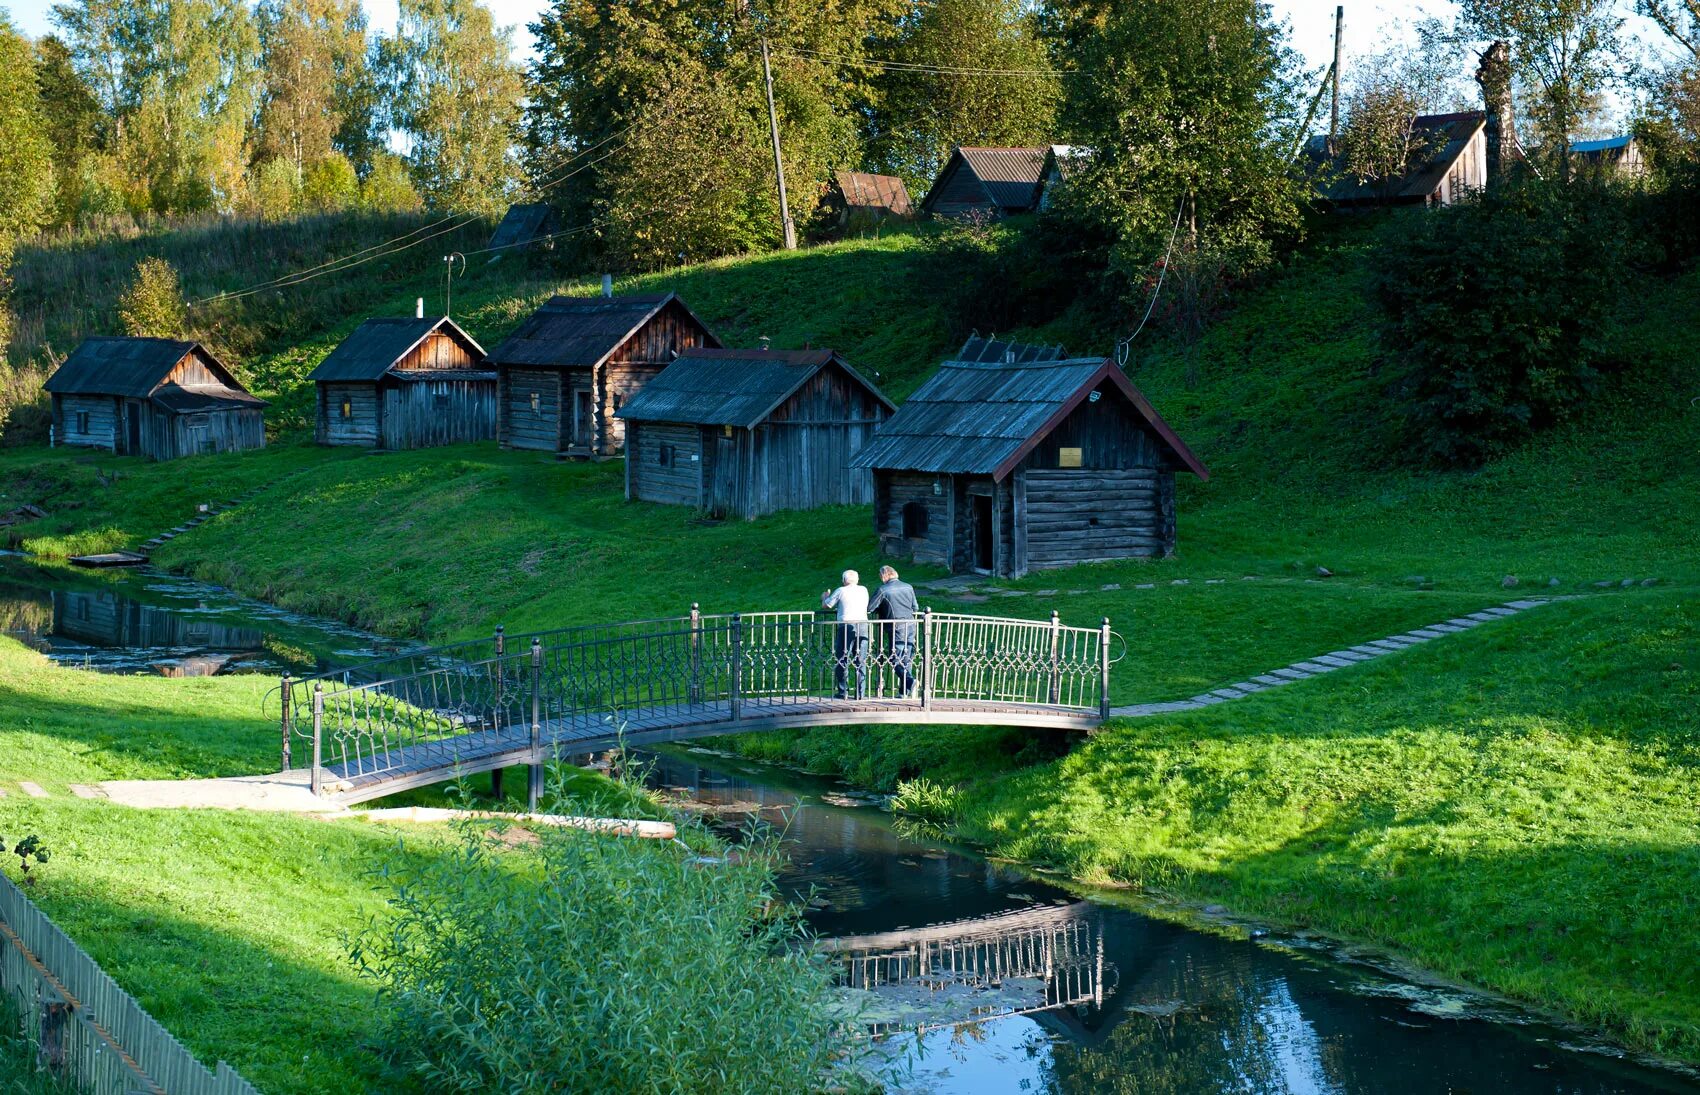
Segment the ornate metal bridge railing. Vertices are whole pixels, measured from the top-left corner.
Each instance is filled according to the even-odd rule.
[[[504,635],[381,659],[305,680],[282,679],[282,764],[289,771],[299,749],[310,750],[311,788],[319,794],[326,774],[337,780],[413,777],[477,760],[528,753],[535,795],[546,756],[602,745],[618,733],[649,734],[746,725],[815,713],[825,721],[855,721],[847,716],[948,711],[970,717],[976,710],[1108,716],[1110,625],[1089,629],[1063,626],[1054,613],[1048,622],[925,612],[919,620],[846,625],[805,612],[704,615],[694,609],[689,616],[557,630],[521,636]]]

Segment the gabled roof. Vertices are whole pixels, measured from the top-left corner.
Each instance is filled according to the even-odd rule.
[[[1603,139],[1571,142],[1570,146],[1571,152],[1596,157],[1602,153],[1625,150],[1636,139],[1631,133]]]
[[[1025,344],[1008,341],[989,340],[973,334],[966,342],[953,360],[969,362],[1000,362],[1011,361],[1019,363],[1060,360],[1068,356],[1062,345]]]
[[[671,302],[677,302],[706,333],[708,340],[718,347],[719,341],[674,292],[602,297],[554,296],[521,324],[519,328],[487,356],[491,364],[565,368],[597,366]]]
[[[894,405],[833,350],[790,351],[692,348],[685,351],[627,402],[616,416],[627,420],[754,428],[822,370],[834,364],[891,410]]]
[[[529,242],[539,235],[546,233],[553,214],[551,206],[546,203],[511,204],[487,243],[487,248],[510,247]]]
[[[198,351],[199,357],[224,386],[223,395],[260,406],[265,402],[249,395],[230,370],[199,342],[169,339],[121,336],[95,336],[83,341],[44,384],[45,391],[55,394],[86,394],[141,398],[151,397],[182,358]]]
[[[834,182],[848,207],[882,209],[901,216],[911,212],[910,196],[902,179],[895,176],[841,170],[834,172]]]
[[[1336,204],[1352,204],[1369,202],[1408,203],[1425,201],[1439,189],[1454,165],[1473,139],[1485,126],[1486,114],[1480,110],[1412,117],[1412,143],[1423,150],[1400,178],[1385,180],[1360,180],[1344,170],[1338,158],[1332,165],[1325,164],[1324,139],[1313,138],[1308,150],[1314,163],[1330,167],[1331,177],[1325,179],[1320,191],[1322,197]]]
[[[968,170],[979,183],[989,203],[1006,212],[1027,212],[1037,205],[1050,150],[1050,146],[1024,148],[957,147],[922,201],[923,210],[930,210],[943,185],[959,170]]]
[[[366,320],[324,358],[307,379],[315,381],[376,381],[385,375],[435,331],[445,329],[478,357],[483,357],[483,350],[469,334],[448,318],[374,317]]]
[[[855,467],[957,474],[989,474],[1000,480],[1092,393],[1106,384],[1121,394],[1171,451],[1180,465],[1206,479],[1209,473],[1111,359],[1077,358],[1022,363],[946,361],[876,432],[874,438],[850,463]]]

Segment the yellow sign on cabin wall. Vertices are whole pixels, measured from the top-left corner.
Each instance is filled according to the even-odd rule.
[[[1078,447],[1059,447],[1058,468],[1082,468],[1082,448]]]

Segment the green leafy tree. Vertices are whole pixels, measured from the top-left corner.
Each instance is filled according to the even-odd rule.
[[[422,208],[423,202],[413,185],[405,162],[393,154],[385,152],[374,156],[370,170],[360,184],[360,206],[367,210],[381,212],[413,212]]]
[[[409,164],[418,190],[433,207],[472,212],[494,212],[506,207],[518,176],[514,145],[524,91],[522,72],[511,58],[510,30],[496,26],[488,9],[472,0],[402,0],[396,34],[380,42],[379,64],[390,94],[390,120],[410,140]]]
[[[1569,143],[1584,121],[1599,110],[1603,92],[1613,78],[1622,20],[1611,0],[1461,0],[1460,29],[1464,35],[1478,39],[1505,39],[1513,45],[1513,66],[1528,93],[1524,98],[1539,142],[1564,174],[1569,174]]]
[[[133,279],[119,296],[119,318],[127,335],[145,337],[181,338],[187,330],[186,308],[176,269],[166,260],[159,258],[146,258],[137,263]]]
[[[1268,6],[1255,0],[1147,0],[1132,4],[1101,0],[1057,0],[1051,19],[1058,49],[1083,76],[1064,80],[1065,107],[1075,138],[1091,152],[1080,162],[1059,205],[1110,240],[1110,267],[1140,301],[1169,239],[1179,236],[1167,279],[1178,291],[1176,299],[1201,302],[1184,317],[1195,329],[1220,282],[1269,262],[1275,241],[1297,233],[1306,192],[1289,160],[1301,107],[1300,68]]]
[[[372,80],[367,64],[366,19],[358,0],[263,0],[256,10],[261,56],[262,85],[255,149],[256,160],[282,158],[293,165],[302,183],[310,165],[338,151],[352,159],[369,157],[374,130]]]
[[[929,0],[905,26],[887,55],[894,66],[881,74],[877,109],[874,113],[869,153],[882,168],[905,178],[912,187],[926,187],[942,168],[956,145],[1025,146],[1057,144],[1056,111],[1063,90],[1038,31],[1037,18],[1021,0]],[[964,75],[920,71],[916,67],[936,69],[976,69],[984,74]]]
[[[89,204],[85,181],[95,169],[94,159],[104,147],[106,119],[94,91],[75,67],[69,50],[61,39],[49,34],[37,40],[35,47],[42,111],[53,152],[56,199],[50,223],[66,226],[75,222]]]
[[[302,187],[294,165],[284,158],[276,157],[260,162],[251,170],[247,184],[247,209],[263,219],[273,221],[285,219],[297,212],[301,205]]]
[[[304,207],[315,212],[338,212],[354,207],[360,199],[359,180],[353,165],[346,156],[334,151],[322,156],[307,168],[302,185],[301,196]]]
[[[7,272],[17,239],[46,223],[51,216],[55,186],[48,127],[42,112],[36,67],[30,43],[17,33],[0,10],[0,349],[4,348],[10,334],[10,314],[4,303],[11,283]]]

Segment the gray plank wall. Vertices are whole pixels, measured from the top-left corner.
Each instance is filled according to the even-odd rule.
[[[258,408],[176,414],[155,409],[150,415],[152,422],[151,436],[144,430],[144,446],[155,459],[170,459],[186,456],[264,448],[263,412]]]
[[[627,453],[632,497],[654,502],[695,506],[699,500],[699,476],[701,472],[701,430],[693,426],[633,423],[630,427],[631,444]],[[663,446],[672,446],[672,460],[670,466],[661,465]]]
[[[338,383],[322,382],[318,384],[320,396],[318,442],[329,445],[376,446],[380,440],[379,412],[380,406],[376,383]],[[349,418],[342,417],[343,402],[349,404]]]
[[[493,439],[496,435],[497,395],[494,379],[445,378],[441,379],[399,381],[387,384],[382,388],[382,445],[388,449],[410,449]]]
[[[1088,561],[1161,556],[1173,547],[1172,489],[1173,473],[1155,468],[1132,469],[1031,469],[1024,471],[1027,515],[1026,564],[1032,568],[1063,566]],[[1161,501],[1168,480],[1169,516],[1165,518]]]
[[[881,472],[881,506],[878,525],[883,552],[900,558],[949,565],[952,548],[950,505],[951,477],[913,472]],[[920,538],[904,538],[903,508],[910,503],[920,504],[927,512],[927,535]],[[933,489],[935,479],[941,483],[944,493],[935,495]]]
[[[503,369],[503,385],[506,390],[502,438],[503,444],[511,448],[553,451],[557,449],[560,430],[562,375],[558,370]],[[539,408],[534,411],[531,405],[532,392],[539,394]]]
[[[99,395],[55,395],[53,399],[57,443],[115,450],[117,443],[117,401],[113,396]],[[88,414],[88,426],[86,430],[79,429],[78,422],[80,412]]]

